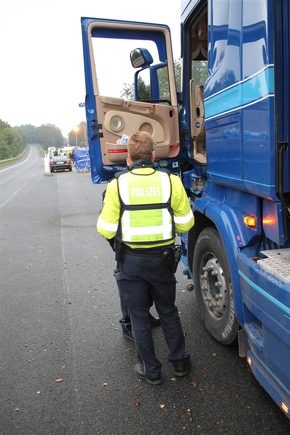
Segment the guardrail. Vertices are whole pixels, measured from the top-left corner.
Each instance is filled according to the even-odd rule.
[[[26,146],[22,153],[19,155],[15,157],[10,158],[8,159],[0,160],[0,164],[3,163],[13,161],[18,159],[22,157],[22,156],[27,150],[27,146]]]

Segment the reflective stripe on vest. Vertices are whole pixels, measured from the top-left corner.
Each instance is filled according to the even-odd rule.
[[[173,214],[170,206],[171,192],[171,183],[169,175],[165,172],[155,171],[150,174],[130,173],[126,173],[117,178],[121,208],[121,238],[124,243],[147,243],[155,243],[167,241],[173,239],[175,235]]]

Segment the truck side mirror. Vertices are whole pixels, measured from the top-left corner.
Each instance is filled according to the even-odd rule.
[[[150,53],[147,49],[143,48],[137,48],[133,50],[132,50],[130,54],[130,57],[131,63],[134,68],[138,68],[146,66],[150,66],[153,62],[153,59]]]

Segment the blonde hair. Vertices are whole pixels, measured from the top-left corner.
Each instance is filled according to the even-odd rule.
[[[148,132],[144,131],[139,131],[131,135],[127,143],[127,148],[130,158],[134,161],[141,159],[144,160],[152,160],[152,154],[154,150],[154,145],[152,137]]]

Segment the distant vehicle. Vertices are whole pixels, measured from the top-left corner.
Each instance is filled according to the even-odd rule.
[[[52,156],[51,155],[49,164],[50,166],[50,171],[51,173],[54,172],[62,170],[62,171],[67,170],[72,171],[72,163],[70,157],[65,154],[66,155],[58,156]]]

